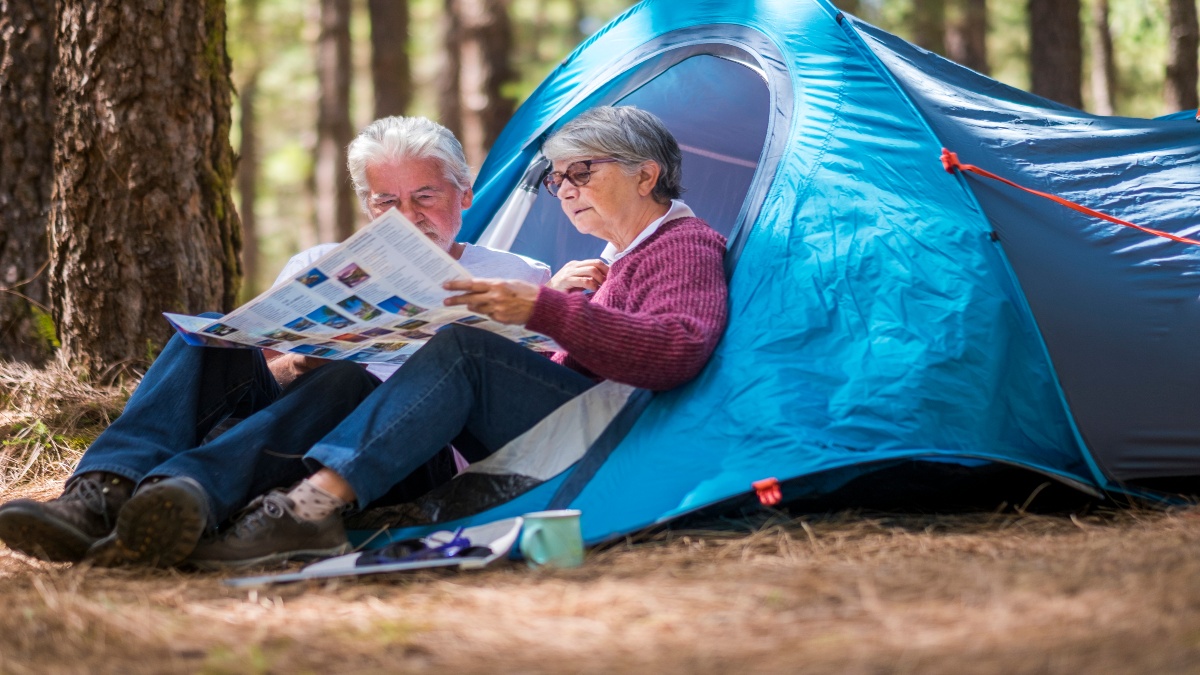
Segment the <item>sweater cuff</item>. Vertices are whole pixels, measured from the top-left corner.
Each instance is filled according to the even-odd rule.
[[[532,315],[525,325],[527,330],[547,335],[553,338],[562,328],[572,300],[568,293],[541,286],[539,290]]]

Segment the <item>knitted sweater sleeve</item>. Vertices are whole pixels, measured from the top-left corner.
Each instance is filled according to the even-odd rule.
[[[724,239],[704,224],[674,228],[674,232],[643,244],[647,250],[629,256],[630,269],[614,280],[615,265],[606,283],[620,284],[622,290],[608,303],[592,301],[582,293],[565,293],[542,286],[527,328],[554,338],[567,352],[564,364],[605,378],[653,390],[669,390],[694,378],[706,364],[726,326],[728,292],[723,269]]]

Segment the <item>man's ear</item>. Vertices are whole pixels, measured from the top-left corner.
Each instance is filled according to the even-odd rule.
[[[471,188],[467,188],[467,190],[463,194],[461,205],[461,208],[465,210],[470,207],[473,201],[473,191]]]
[[[639,167],[638,180],[638,191],[639,195],[644,197],[650,195],[657,183],[662,170],[656,161],[647,160]]]

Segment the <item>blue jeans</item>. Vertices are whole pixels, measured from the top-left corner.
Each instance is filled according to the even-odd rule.
[[[208,494],[211,525],[222,522],[257,494],[296,482],[309,474],[302,460],[304,453],[342,420],[379,385],[379,381],[360,366],[349,362],[333,362],[301,376],[285,389],[279,388],[260,350],[193,347],[176,336],[169,341],[127,403],[124,412],[88,447],[74,475],[95,471],[110,472],[138,482],[149,476],[193,478]],[[232,417],[246,418],[209,443],[203,440],[217,424]]]
[[[347,481],[355,491],[358,506],[369,504],[451,442],[472,462],[492,453],[539,422],[565,402],[593,386],[595,381],[509,340],[475,328],[453,324],[436,336],[305,455],[310,468],[328,467]]]

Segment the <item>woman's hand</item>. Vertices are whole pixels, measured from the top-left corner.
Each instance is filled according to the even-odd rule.
[[[532,315],[540,287],[527,282],[517,280],[471,279],[446,282],[443,286],[444,290],[463,291],[462,295],[447,297],[443,303],[447,306],[465,305],[467,309],[486,316],[500,323],[522,325],[526,323]]]
[[[546,286],[561,291],[569,291],[573,289],[596,291],[605,280],[609,271],[609,265],[600,259],[590,259],[584,260],[567,262],[552,278]]]

